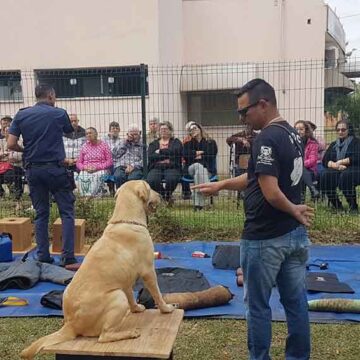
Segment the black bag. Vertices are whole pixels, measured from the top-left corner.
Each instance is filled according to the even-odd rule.
[[[316,292],[339,293],[353,293],[355,292],[348,284],[340,282],[336,274],[335,273],[317,272],[309,272],[306,276],[306,287],[308,292]]]
[[[216,246],[214,252],[212,256],[212,264],[215,268],[219,269],[232,270],[237,270],[240,266],[240,245],[231,245],[221,244]]]
[[[53,290],[42,296],[40,302],[44,307],[48,307],[53,309],[62,310],[62,306],[63,296],[64,290]]]
[[[181,268],[171,267],[156,269],[158,283],[161,293],[171,293],[194,292],[210,289],[210,284],[203,274],[199,270]],[[144,305],[147,309],[155,307],[154,301],[148,290],[143,287],[139,291],[138,298],[138,302]],[[143,285],[138,283],[135,289],[139,289],[139,285]]]

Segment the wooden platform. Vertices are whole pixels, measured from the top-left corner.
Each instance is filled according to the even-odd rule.
[[[184,310],[176,309],[172,314],[161,314],[159,310],[147,310],[142,313],[129,314],[123,325],[124,330],[128,330],[136,328],[140,330],[141,334],[139,338],[107,343],[98,343],[96,338],[90,338],[80,337],[74,340],[43,348],[43,352],[50,353],[56,353],[56,360],[68,360],[85,359],[90,360],[95,359],[108,360],[123,359],[172,359],[172,349],[181,323],[183,318]]]

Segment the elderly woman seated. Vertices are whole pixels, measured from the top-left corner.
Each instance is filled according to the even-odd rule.
[[[18,201],[17,208],[21,207],[20,206],[20,200],[23,193],[23,179],[24,171],[22,167],[22,153],[8,150],[7,145],[8,131],[9,127],[4,127],[4,138],[0,139],[0,185],[5,184],[9,186],[10,193],[13,194],[14,198]],[[1,191],[0,196],[4,195]]]
[[[218,150],[216,142],[208,136],[202,128],[200,124],[194,122],[189,129],[189,133],[191,137],[191,140],[184,144],[183,156],[185,163],[184,172],[189,174],[193,178],[196,185],[199,184],[209,182],[211,176],[217,175],[216,162],[216,158]],[[205,204],[204,195],[199,191],[195,191],[193,198],[194,209],[195,211],[202,210]]]
[[[360,184],[360,140],[355,136],[352,124],[345,120],[339,120],[335,127],[338,137],[336,141],[332,142],[329,146],[323,158],[323,164],[325,168],[320,174],[320,189],[327,197],[331,205],[336,209],[344,209],[336,191],[337,186],[341,190],[349,205],[350,212],[354,213],[358,213],[358,206],[356,196],[356,186]]]
[[[80,195],[93,197],[102,196],[105,191],[104,186],[104,176],[109,173],[113,163],[112,156],[109,146],[104,141],[98,140],[98,134],[96,129],[92,127],[86,128],[86,143],[81,147],[79,158],[76,165],[80,172],[77,178],[77,181]]]
[[[160,123],[160,139],[154,140],[149,146],[148,152],[149,164],[149,170],[147,180],[152,189],[160,193],[163,199],[171,205],[172,201],[172,194],[181,178],[181,168],[182,148],[182,144],[179,139],[173,137],[173,127],[171,123],[167,121]],[[165,184],[163,186],[163,180]]]

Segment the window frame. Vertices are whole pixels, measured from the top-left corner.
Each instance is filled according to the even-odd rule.
[[[101,67],[61,69],[35,69],[34,72],[37,83],[47,83],[51,85],[55,88],[57,98],[61,99],[84,98],[116,98],[141,97],[141,69],[140,65],[131,65],[133,66],[109,67]],[[148,67],[145,65],[145,95],[149,95],[148,72]],[[91,81],[92,86],[89,86]]]

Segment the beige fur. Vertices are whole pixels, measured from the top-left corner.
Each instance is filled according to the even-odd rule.
[[[146,227],[133,224],[123,223],[119,221],[137,222],[146,226],[148,212],[154,209],[160,202],[160,196],[144,181],[128,181],[117,191],[115,210],[101,238],[95,243],[86,256],[83,263],[66,289],[63,298],[64,325],[59,331],[38,340],[21,352],[22,359],[32,359],[44,347],[76,338],[78,336],[99,337],[99,342],[108,342],[137,337],[141,335],[138,330],[124,331],[119,331],[122,321],[129,311],[134,312],[144,312],[144,307],[136,302],[134,298],[132,288],[137,278],[141,277],[162,313],[169,313],[173,311],[173,306],[165,303],[159,290],[154,265],[154,248],[149,232]]]

